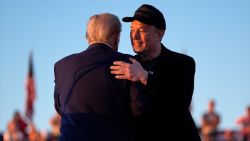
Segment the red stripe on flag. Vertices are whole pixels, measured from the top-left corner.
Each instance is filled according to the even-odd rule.
[[[30,119],[31,121],[32,119],[32,118],[34,110],[33,105],[34,105],[34,101],[36,96],[35,89],[35,83],[33,73],[33,58],[32,53],[30,53],[29,60],[29,67],[27,79],[26,84],[26,100],[25,111],[26,117]]]

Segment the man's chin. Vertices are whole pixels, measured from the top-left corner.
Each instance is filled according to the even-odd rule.
[[[135,50],[134,48],[134,52],[138,54],[142,54],[142,51],[138,50]]]

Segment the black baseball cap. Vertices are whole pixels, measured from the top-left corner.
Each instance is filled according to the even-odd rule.
[[[163,15],[158,9],[151,5],[147,4],[143,4],[136,10],[133,17],[125,17],[121,20],[124,22],[131,22],[135,20],[137,20],[145,24],[152,25],[153,25],[159,29],[164,30],[166,29],[166,23]]]

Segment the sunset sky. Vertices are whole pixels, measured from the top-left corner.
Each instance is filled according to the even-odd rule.
[[[110,0],[103,1],[97,0],[78,0],[72,1],[50,0],[0,0],[0,131],[5,131],[7,123],[12,118],[14,110],[19,110],[23,115],[25,100],[25,83],[28,70],[28,62],[29,52],[33,50],[34,60],[34,72],[37,96],[35,103],[35,108],[34,121],[39,130],[50,130],[49,120],[55,113],[53,101],[54,76],[53,71],[54,63],[65,56],[85,50],[88,46],[85,38],[86,26],[87,21],[91,15],[107,12],[115,14],[121,19],[125,16],[132,16],[135,10],[144,3],[151,4],[158,8],[164,14],[167,24],[167,30],[162,42],[165,45],[171,50],[188,54],[194,58],[196,62],[195,88],[192,105],[192,113],[197,125],[200,124],[202,113],[206,110],[209,99],[213,98],[216,102],[216,109],[221,117],[220,129],[228,128],[239,129],[235,122],[236,118],[244,114],[246,106],[250,105],[250,0],[163,0],[159,1],[139,0],[135,1],[129,0],[124,1]],[[134,54],[131,46],[129,37],[130,23],[122,23],[122,29],[119,52]]]

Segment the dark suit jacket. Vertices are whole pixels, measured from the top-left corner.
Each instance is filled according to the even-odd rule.
[[[131,110],[130,109],[130,82],[125,80],[117,80],[110,72],[110,66],[114,61],[119,60],[129,62],[128,56],[114,51],[107,45],[101,43],[91,44],[88,49],[80,53],[68,56],[59,61],[55,65],[55,90],[54,97],[56,110],[62,115],[61,132],[60,141],[75,141],[77,140],[82,141],[128,141],[132,140],[132,131],[130,127]]]
[[[137,133],[141,140],[174,141],[199,141],[200,139],[199,135],[194,122],[191,115],[189,111],[189,107],[192,99],[194,84],[195,64],[194,60],[190,57],[186,55],[180,54],[169,50],[162,45],[161,55],[155,59],[155,65],[153,70],[153,74],[149,73],[147,85],[141,92],[138,96],[138,101],[142,100],[141,101],[143,106],[142,105],[141,109],[145,109],[141,113],[142,115],[137,117]],[[140,63],[145,67],[145,62],[142,61],[139,55],[135,56]]]

